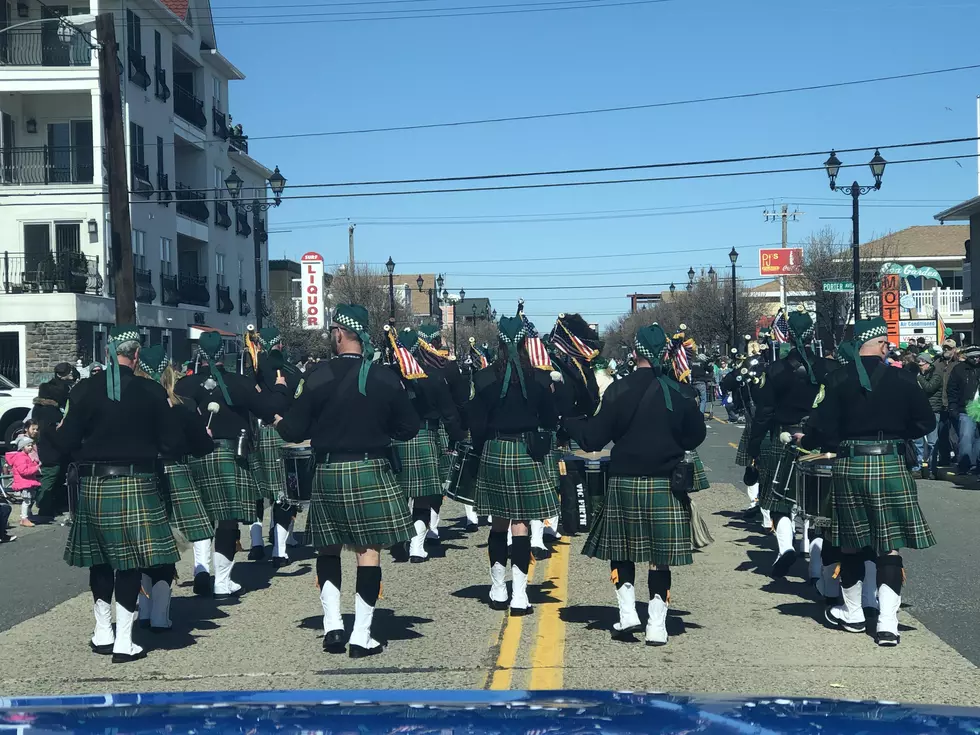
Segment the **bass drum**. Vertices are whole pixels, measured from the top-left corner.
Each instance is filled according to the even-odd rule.
[[[443,484],[443,493],[449,498],[465,505],[476,506],[475,494],[479,457],[470,445],[459,445],[453,455],[448,478]]]
[[[831,523],[833,498],[832,479],[834,458],[821,457],[814,460],[797,462],[796,484],[797,504],[811,524],[818,527],[829,527]]]
[[[313,450],[309,445],[299,445],[285,444],[282,450],[283,459],[286,473],[285,504],[307,507],[311,501],[315,468],[315,462]]]

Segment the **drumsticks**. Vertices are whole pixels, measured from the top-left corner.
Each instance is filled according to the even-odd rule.
[[[206,428],[210,430],[210,425],[214,415],[220,411],[220,405],[216,402],[212,402],[208,404],[207,408],[210,414],[208,422]]]

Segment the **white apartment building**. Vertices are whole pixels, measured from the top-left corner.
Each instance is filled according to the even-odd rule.
[[[257,309],[252,215],[236,211],[224,185],[233,168],[243,181],[241,199],[267,199],[267,181],[272,171],[249,156],[247,136],[230,121],[229,83],[245,76],[218,51],[208,0],[0,0],[0,29],[52,15],[115,14],[127,145],[138,322],[147,344],[165,344],[175,362],[190,358],[194,341],[204,329],[224,332],[231,352]],[[108,228],[97,52],[75,33],[53,21],[0,31],[0,372],[22,385],[35,385],[48,378],[57,361],[102,361],[107,333],[115,318]],[[268,226],[262,213],[259,231],[264,285],[268,283]]]

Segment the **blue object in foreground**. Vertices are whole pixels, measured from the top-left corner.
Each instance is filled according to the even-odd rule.
[[[73,734],[82,735],[273,735],[393,735],[409,733],[447,735],[537,735],[569,733],[629,734],[720,733],[769,735],[779,733],[891,735],[980,732],[980,709],[818,699],[742,698],[674,695],[652,692],[336,691],[327,690],[99,695],[55,697],[0,698],[0,729],[19,735]]]

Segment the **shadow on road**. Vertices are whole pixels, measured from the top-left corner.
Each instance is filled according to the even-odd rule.
[[[386,644],[391,641],[402,641],[423,638],[424,634],[414,629],[417,626],[433,623],[433,619],[407,615],[398,615],[393,610],[379,607],[375,612],[371,630],[372,636],[381,643]],[[296,628],[316,631],[318,635],[323,635],[323,619],[320,614],[302,619]],[[345,630],[349,631],[353,629],[354,619],[353,614],[344,614],[343,618]]]
[[[600,630],[612,633],[612,627],[619,619],[618,609],[613,606],[583,605],[575,605],[563,608],[559,612],[559,616],[562,621],[573,624],[584,625],[586,630]],[[683,635],[690,629],[700,629],[704,627],[696,623],[685,621],[683,617],[691,615],[689,611],[673,608],[669,608],[666,624],[668,635],[673,636]],[[642,603],[638,605],[638,612],[641,622],[645,627],[648,617],[646,604]],[[618,639],[628,643],[640,641],[639,639],[626,637]]]

